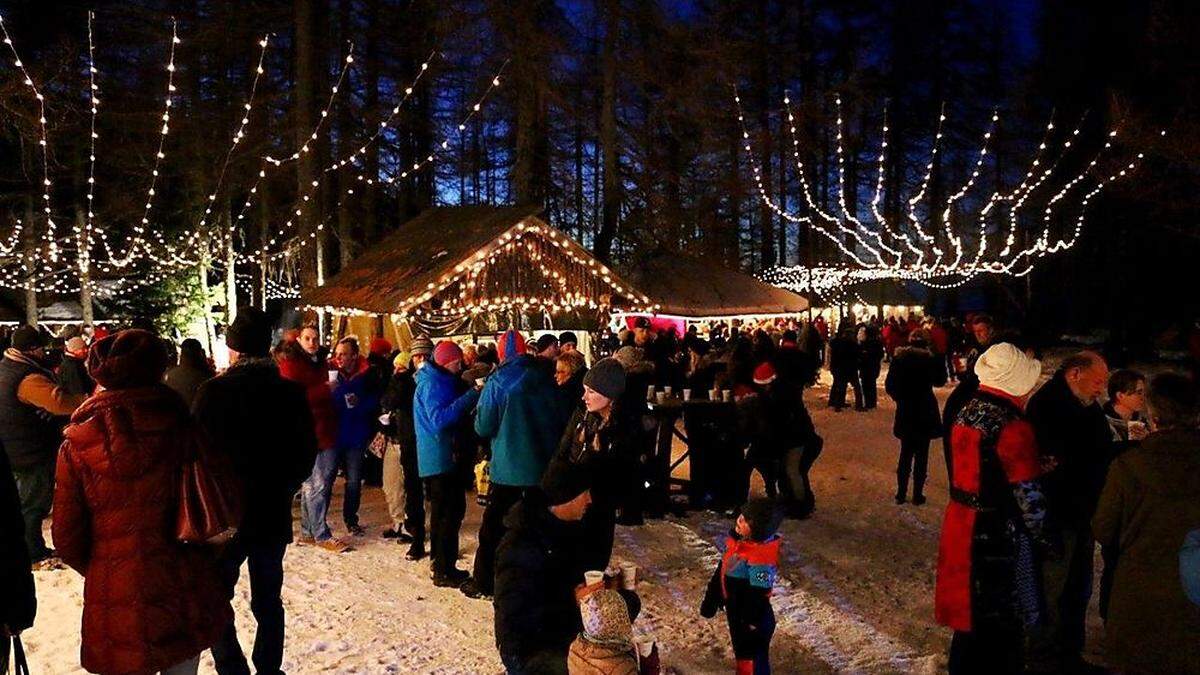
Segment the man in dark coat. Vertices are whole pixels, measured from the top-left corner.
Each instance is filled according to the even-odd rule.
[[[85,362],[88,352],[88,348],[82,337],[75,336],[68,339],[65,344],[62,359],[57,370],[58,380],[64,391],[70,394],[89,396],[95,388],[95,383],[87,372]]]
[[[31,565],[24,537],[24,525],[16,486],[6,454],[0,451],[0,643],[0,673],[7,673],[9,641],[7,635],[19,633],[33,624],[37,605]]]
[[[591,502],[591,471],[582,464],[562,463],[544,477],[541,489],[530,490],[509,512],[505,519],[506,532],[497,550],[494,607],[496,643],[507,672],[511,675],[567,675],[567,651],[581,628],[581,617],[574,590],[583,580],[585,568],[581,555],[579,520],[583,518]]]
[[[927,474],[928,453],[931,440],[942,436],[942,427],[933,388],[944,384],[946,375],[939,358],[927,349],[927,335],[922,329],[910,333],[908,346],[897,349],[885,382],[887,394],[897,402],[893,433],[900,441],[900,455],[897,470],[897,490],[895,498],[897,504],[903,504],[907,498],[909,477],[912,476],[912,504],[917,505],[925,504],[923,489]]]
[[[27,549],[33,562],[50,561],[54,553],[46,546],[42,531],[42,523],[50,511],[53,498],[56,454],[62,439],[61,432],[67,418],[84,400],[84,395],[67,393],[61,386],[46,362],[47,337],[34,327],[22,326],[12,333],[12,347],[5,350],[0,363],[0,443],[6,452],[17,487],[24,521],[24,531]]]
[[[1058,372],[1030,400],[1026,413],[1036,432],[1040,458],[1048,472],[1045,479],[1050,515],[1062,530],[1065,556],[1060,560],[1048,560],[1042,565],[1047,621],[1034,632],[1029,643],[1028,666],[1034,672],[1074,672],[1087,667],[1080,654],[1084,645],[1086,612],[1092,589],[1094,543],[1090,524],[1106,474],[1112,435],[1099,400],[1107,390],[1108,368],[1101,356],[1091,352],[1081,352],[1065,358]]]
[[[833,380],[830,391],[829,405],[838,413],[846,406],[846,389],[848,385],[854,390],[855,410],[863,410],[862,392],[858,377],[860,349],[856,339],[854,328],[848,320],[843,320],[844,326],[830,343],[829,348],[830,370]]]
[[[877,381],[881,371],[881,365],[884,355],[884,348],[882,340],[876,327],[869,325],[864,328],[864,337],[860,344],[860,356],[858,368],[858,374],[862,388],[863,408],[867,410],[874,409],[877,405]]]
[[[226,454],[244,489],[244,517],[237,533],[222,553],[223,578],[229,598],[233,596],[242,563],[248,561],[252,611],[258,626],[252,658],[257,673],[280,673],[284,642],[284,610],[281,598],[284,553],[292,538],[291,504],[294,496],[311,472],[318,448],[313,418],[303,385],[282,378],[274,361],[269,358],[270,326],[266,316],[254,307],[242,308],[226,334],[231,365],[226,372],[201,386],[193,403],[193,414],[211,442],[213,449]],[[249,673],[233,622],[212,650],[216,668],[221,675]]]

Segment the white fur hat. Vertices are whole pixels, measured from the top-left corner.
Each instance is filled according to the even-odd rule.
[[[976,361],[974,370],[982,385],[997,389],[1015,397],[1020,397],[1029,393],[1036,386],[1041,373],[1041,362],[1031,358],[1011,343],[998,343],[987,349]]]

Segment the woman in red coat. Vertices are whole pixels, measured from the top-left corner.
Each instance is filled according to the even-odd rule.
[[[213,550],[203,545],[183,545],[175,536],[182,467],[203,447],[180,396],[162,383],[167,357],[157,337],[143,330],[126,330],[95,343],[88,356],[88,372],[104,388],[86,401],[73,415],[58,457],[52,538],[63,561],[85,577],[81,656],[83,668],[102,674],[195,673],[200,652],[214,644],[233,615],[221,587]]]
[[[1040,378],[1041,364],[1007,342],[991,346],[976,362],[975,371],[981,381],[978,392],[959,413],[950,431],[954,470],[947,509],[942,526],[935,593],[936,621],[955,630],[949,654],[949,673],[1020,673],[1024,628],[1041,622],[1037,567],[1038,556],[1053,555],[1058,548],[1045,527],[1045,501],[1039,479],[1041,471],[1033,428],[1024,418],[1024,404]]]

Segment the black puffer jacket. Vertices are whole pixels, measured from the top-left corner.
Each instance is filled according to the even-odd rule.
[[[23,630],[32,625],[36,610],[36,600],[31,564],[24,538],[24,527],[16,485],[6,453],[0,451],[0,624],[15,632]]]
[[[244,541],[292,542],[291,499],[310,473],[317,453],[317,441],[312,414],[302,385],[283,378],[273,360],[246,358],[230,367],[225,373],[204,383],[196,394],[193,405],[193,415],[208,437],[212,450],[225,453],[245,489],[243,504],[246,510],[238,534]]]
[[[496,643],[501,654],[527,660],[541,653],[561,653],[564,664],[569,646],[581,629],[580,611],[574,596],[574,588],[583,581],[584,568],[580,556],[579,525],[558,520],[550,511],[548,503],[539,490],[533,489],[509,511],[504,520],[507,530],[497,550],[494,604],[494,623]]]
[[[946,372],[939,359],[926,348],[902,347],[897,350],[885,382],[887,394],[896,402],[896,413],[893,428],[894,435],[898,438],[931,439],[941,437],[944,431],[933,388],[945,384]]]

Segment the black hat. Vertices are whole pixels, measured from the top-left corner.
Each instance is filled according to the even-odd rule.
[[[761,542],[767,540],[776,533],[783,520],[783,511],[773,499],[760,497],[749,500],[742,508],[742,515],[750,526],[751,534],[751,539]]]
[[[546,350],[550,347],[559,343],[559,338],[550,332],[539,337],[535,343],[537,352],[539,353]]]
[[[576,334],[571,331],[563,331],[558,337],[559,345],[574,344],[578,344],[578,340]]]
[[[48,343],[47,337],[34,327],[26,325],[19,328],[11,335],[11,346],[15,349],[22,352],[29,352],[39,348],[45,347]]]
[[[541,487],[550,505],[560,505],[571,501],[592,487],[593,472],[583,465],[566,460],[551,461],[542,479]]]
[[[624,393],[626,386],[626,371],[619,361],[610,357],[596,362],[593,366],[584,376],[583,385],[588,387],[606,397],[614,400],[618,398]]]
[[[268,355],[270,347],[271,331],[270,323],[266,315],[256,307],[248,306],[239,309],[235,319],[226,332],[226,343],[229,348],[237,352],[248,356],[263,357]]]

